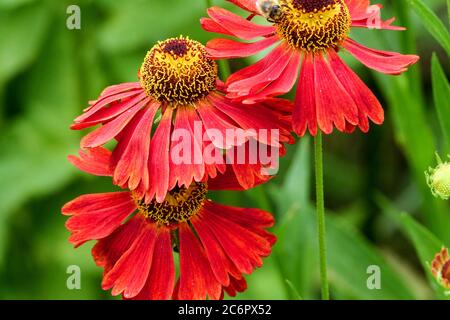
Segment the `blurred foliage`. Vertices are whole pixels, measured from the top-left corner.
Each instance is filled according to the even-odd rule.
[[[159,0],[79,0],[75,3],[81,7],[82,30],[68,30],[66,9],[74,1],[56,0],[0,0],[0,183],[0,299],[108,299],[110,294],[100,289],[101,271],[91,260],[89,244],[75,251],[67,241],[68,236],[60,210],[64,203],[83,193],[105,192],[113,189],[108,179],[91,177],[74,170],[66,160],[67,154],[76,153],[80,135],[68,129],[73,118],[107,85],[136,80],[136,73],[146,52],[156,41],[183,34],[204,42],[215,36],[202,31],[198,21],[205,13],[205,1]],[[384,18],[396,15],[397,23],[409,27],[407,32],[355,30],[352,36],[375,48],[420,54],[422,61],[403,76],[393,77],[372,73],[344,53],[345,58],[377,94],[387,111],[385,125],[371,128],[370,134],[335,134],[326,138],[325,167],[328,254],[332,296],[336,299],[422,299],[445,298],[435,280],[431,278],[427,264],[442,245],[450,245],[450,215],[448,202],[433,198],[426,184],[423,172],[434,163],[434,152],[449,153],[449,103],[448,10],[446,0],[385,0]],[[311,141],[306,137],[290,148],[288,154],[282,161],[280,175],[269,184],[244,193],[222,192],[213,195],[217,201],[242,206],[262,207],[274,213],[278,222],[274,230],[279,239],[271,257],[265,260],[265,266],[249,277],[249,290],[237,298],[260,299],[313,299],[319,297],[318,260],[312,192]],[[76,264],[82,269],[82,290],[66,289],[66,268]],[[369,290],[366,285],[369,265],[380,266],[382,274],[382,290]],[[236,70],[256,58],[231,61],[231,69]],[[235,9],[223,0],[213,0],[213,4]]]

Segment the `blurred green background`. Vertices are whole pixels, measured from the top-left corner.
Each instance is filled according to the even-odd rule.
[[[111,299],[110,294],[100,289],[102,270],[95,266],[90,255],[91,242],[76,250],[67,241],[69,234],[64,227],[65,219],[60,213],[60,206],[80,194],[112,191],[109,179],[93,177],[77,172],[65,157],[76,152],[81,133],[68,130],[71,122],[105,86],[122,82],[136,81],[138,69],[146,52],[156,41],[182,34],[203,42],[215,36],[202,31],[198,20],[205,15],[206,0],[130,0],[126,1],[96,0],[61,1],[57,0],[0,0],[0,299]],[[345,54],[343,56],[380,98],[386,111],[386,123],[380,127],[372,127],[369,134],[344,135],[337,133],[325,138],[325,170],[328,254],[331,292],[334,299],[426,299],[445,298],[443,291],[431,277],[427,264],[442,245],[450,245],[450,217],[449,202],[433,198],[426,184],[424,171],[435,164],[434,153],[437,149],[443,155],[450,153],[450,125],[449,87],[444,71],[449,71],[448,7],[446,0],[427,0],[425,9],[418,0],[377,1],[384,3],[383,18],[397,16],[397,24],[408,26],[407,32],[357,30],[351,35],[366,45],[379,49],[420,54],[421,62],[402,77],[391,77],[373,73]],[[269,184],[244,193],[222,192],[213,196],[222,203],[265,208],[276,216],[277,224],[273,231],[279,239],[272,256],[265,260],[265,265],[248,278],[249,289],[237,298],[260,299],[313,299],[319,297],[318,257],[315,232],[311,138],[305,137],[289,148],[288,156],[282,160],[280,175]],[[67,7],[76,3],[81,9],[81,30],[66,29]],[[67,267],[71,265],[81,266],[81,290],[67,290]],[[381,290],[370,290],[367,286],[367,269],[371,264],[381,267]],[[231,61],[233,71],[253,62],[256,58]],[[222,0],[213,0],[214,4],[237,10]]]

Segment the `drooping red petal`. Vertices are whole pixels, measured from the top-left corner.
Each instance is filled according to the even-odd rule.
[[[241,39],[247,40],[251,40],[256,38],[265,36],[273,34],[275,31],[275,27],[271,26],[264,26],[258,25],[235,14],[227,10],[223,9],[219,7],[212,7],[208,9],[208,14],[211,18],[214,21],[222,28],[228,31],[228,34],[231,34]]]
[[[87,241],[97,239],[101,239],[111,234],[114,230],[118,228],[123,221],[136,210],[136,206],[129,192],[115,192],[117,193],[96,194],[84,195],[66,204],[62,209],[62,214],[72,216],[66,223],[67,228],[72,234],[69,241],[77,247]]]
[[[193,132],[193,128],[198,124],[202,125],[200,121],[191,124],[189,113],[195,113],[195,111],[190,107],[181,106],[177,108],[177,113],[175,118],[174,129],[172,134],[171,153],[170,170],[169,189],[173,189],[178,181],[178,186],[184,186],[189,187],[193,181],[201,181],[205,175],[205,168],[203,158],[203,151],[200,144],[197,141],[194,135],[203,133],[202,132],[201,128],[198,133]]]
[[[243,143],[246,141],[236,141],[234,138],[234,133],[241,128],[228,116],[217,108],[213,103],[207,99],[199,103],[197,107],[197,111],[202,119],[202,123],[211,142],[218,148],[223,149],[227,149],[239,143]]]
[[[256,6],[256,1],[252,0],[226,0],[238,6],[243,9],[254,13],[258,13],[259,12]]]
[[[114,94],[110,96],[104,97],[100,97],[100,99],[93,104],[85,113],[75,119],[75,123],[79,123],[85,121],[90,117],[97,113],[99,111],[106,107],[110,104],[114,102],[118,102],[124,99],[128,102],[132,100],[137,96],[142,96],[142,89],[136,89],[134,90],[122,92],[118,94]],[[132,97],[133,99],[127,99]]]
[[[159,106],[159,103],[150,103],[145,109],[140,111],[129,125],[128,125],[120,139],[118,144],[113,153],[113,158],[118,158],[115,164],[114,179],[114,183],[121,186],[127,186],[131,190],[135,190],[142,181],[144,187],[148,188],[149,183],[148,168],[148,162],[150,147],[150,136],[154,117]]]
[[[230,36],[235,36],[231,32],[224,28],[219,24],[212,19],[210,18],[201,18],[200,21],[201,25],[204,30],[208,32],[212,32]]]
[[[188,224],[184,223],[179,226],[180,252],[180,277],[177,298],[181,300],[204,300],[207,296],[211,299],[215,300],[220,299],[222,290],[221,285],[215,277],[212,271],[203,248],[190,228]]]
[[[264,179],[258,176],[253,180],[253,184],[250,186],[242,181],[242,179],[238,179],[237,175],[241,174],[245,174],[245,169],[241,170],[238,167],[238,174],[233,166],[229,165],[224,173],[219,174],[215,177],[208,180],[208,190],[216,190],[221,191],[219,190],[241,191],[249,189],[255,187],[268,181],[272,177],[268,176]]]
[[[243,101],[243,103],[255,103],[268,97],[272,97],[281,95],[291,91],[296,82],[298,78],[299,69],[301,60],[300,54],[294,54],[286,67],[277,79],[266,86],[263,89],[256,92],[253,92],[247,97]]]
[[[130,109],[113,120],[104,125],[85,136],[81,141],[81,148],[92,148],[97,147],[103,145],[111,140],[119,134],[126,126],[137,113],[141,109],[148,103],[150,98],[146,98],[148,99],[143,100]]]
[[[293,128],[296,134],[300,136],[303,136],[308,128],[311,134],[315,136],[317,133],[317,117],[316,112],[315,89],[315,85],[314,56],[311,54],[305,54],[301,69],[295,100],[295,107],[293,113]]]
[[[134,90],[142,89],[140,82],[131,82],[127,83],[123,83],[114,85],[108,87],[103,90],[100,96],[100,99],[103,99],[112,95],[113,95],[127,91]]]
[[[411,66],[417,62],[420,58],[415,55],[404,55],[394,52],[377,50],[368,48],[348,38],[343,44],[343,47],[349,51],[352,55],[365,65],[370,68],[385,74],[398,75],[406,71]]]
[[[359,20],[365,18],[367,14],[367,10],[370,4],[370,0],[344,0],[349,10],[352,20]]]
[[[169,175],[170,147],[173,111],[172,107],[167,107],[151,141],[149,163],[148,161],[149,169],[149,188],[147,191],[147,201],[156,196],[156,199],[159,203],[163,201],[168,191],[169,181]]]
[[[114,118],[115,118],[128,110],[138,103],[146,98],[146,92],[141,93],[126,99],[111,102],[110,106],[106,107],[106,106],[94,112],[93,111],[82,115],[83,119],[84,120],[80,121],[81,117],[77,118],[76,122],[70,128],[74,130],[79,130],[97,125],[98,124],[107,122]]]
[[[284,45],[279,45],[266,56],[255,64],[238,71],[229,77],[226,83],[228,92],[237,94],[237,96],[248,95],[252,88],[261,84],[266,85],[277,79],[286,67],[292,54],[291,50],[287,50]]]
[[[136,215],[120,226],[113,233],[107,237],[99,240],[96,245],[92,249],[92,255],[97,266],[104,268],[104,275],[106,275],[113,267],[120,258],[130,247],[134,241],[142,226],[142,218],[140,215]]]
[[[205,201],[203,206],[202,217],[208,227],[215,236],[225,252],[241,273],[250,274],[256,267],[260,267],[262,263],[261,257],[265,257],[269,255],[271,251],[271,244],[267,239],[256,234],[232,221],[227,218],[227,212],[219,211],[220,209],[213,203],[209,201]]]
[[[200,239],[203,245],[204,249],[212,270],[215,276],[222,286],[230,286],[230,277],[240,277],[241,273],[237,269],[230,259],[223,250],[215,236],[205,224],[205,220],[200,216],[191,220],[192,224]]]
[[[113,172],[111,166],[111,151],[102,147],[92,148],[93,149],[81,150],[79,152],[79,157],[71,155],[68,156],[68,160],[76,167],[82,171],[93,175],[100,176],[112,176]]]
[[[232,119],[234,119],[242,129],[246,130],[246,134],[249,138],[253,138],[265,144],[277,147],[280,145],[280,140],[285,141],[284,137],[279,134],[275,134],[272,130],[281,130],[280,126],[279,115],[271,110],[259,105],[244,105],[230,101],[230,100],[218,94],[210,94],[209,98],[212,104],[221,111]]]
[[[171,298],[173,292],[175,279],[175,268],[173,259],[171,238],[170,235],[170,230],[164,227],[160,227],[158,230],[158,237],[154,246],[153,259],[147,282],[139,294],[132,299],[139,300],[167,300]]]
[[[215,59],[223,59],[236,58],[247,57],[255,54],[269,47],[274,44],[279,40],[278,36],[272,36],[256,42],[250,43],[244,43],[228,39],[224,39],[220,38],[214,39],[208,42],[206,46],[208,52],[211,57]]]
[[[354,101],[341,84],[333,72],[329,64],[324,58],[323,56],[316,56],[315,63],[315,88],[316,104],[317,120],[320,128],[323,132],[328,134],[332,132],[334,126],[341,131],[345,131],[346,125],[346,121],[354,125],[358,124],[358,109]]]
[[[383,6],[379,4],[371,5],[369,0],[345,0],[346,3],[349,9],[352,22],[352,27],[360,27],[372,29],[402,30],[405,30],[405,28],[390,25],[395,21],[395,18],[392,18],[385,21],[381,19],[381,10]]]
[[[134,242],[130,247],[120,258],[114,266],[104,277],[102,284],[104,290],[112,289],[112,295],[117,295],[122,293],[125,298],[132,298],[139,294],[146,282],[150,269],[152,265],[154,248],[157,236],[157,227],[152,223],[148,222],[143,219],[140,231],[136,235]]]
[[[376,97],[372,92],[356,74],[341,60],[335,51],[330,51],[329,54],[330,63],[333,70],[337,77],[355,102],[358,108],[359,120],[358,125],[363,132],[367,132],[369,129],[369,119],[373,121],[376,124],[382,124],[384,120],[384,111],[380,103]]]
[[[226,171],[226,166],[223,159],[222,151],[218,148],[208,139],[206,130],[206,126],[202,122],[199,116],[195,111],[190,110],[185,114],[188,116],[190,125],[191,125],[192,136],[194,140],[194,145],[195,145],[202,150],[202,155],[205,172],[205,177],[209,177],[213,178],[217,176],[218,173],[222,173]],[[197,106],[197,112],[201,107],[202,106]]]
[[[244,277],[241,278],[231,278],[230,285],[224,289],[230,297],[232,297],[236,296],[237,292],[244,292],[247,288],[247,283]]]

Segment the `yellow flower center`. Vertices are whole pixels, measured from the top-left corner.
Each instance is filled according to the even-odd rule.
[[[177,187],[168,193],[162,204],[153,199],[148,205],[142,200],[135,199],[140,214],[152,221],[160,224],[169,225],[187,221],[198,213],[206,199],[207,189],[207,183],[194,183],[188,188],[181,188]]]
[[[205,47],[201,43],[183,37],[179,37],[160,42],[154,46],[147,54],[140,70],[140,78],[141,84],[148,95],[161,102],[173,103],[183,105],[192,104],[208,95],[211,90],[215,89],[218,72],[217,64],[213,60],[208,57]]]
[[[351,25],[351,17],[347,6],[343,0],[280,0],[280,4],[282,9],[282,18],[276,21],[278,34],[287,41],[290,46],[296,49],[304,51],[313,52],[339,46],[348,36]]]

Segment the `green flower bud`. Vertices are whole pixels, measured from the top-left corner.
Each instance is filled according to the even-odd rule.
[[[425,173],[428,185],[431,189],[433,195],[447,201],[450,197],[450,163],[446,162],[442,162],[441,158],[436,154],[438,165],[436,168],[431,168]]]

